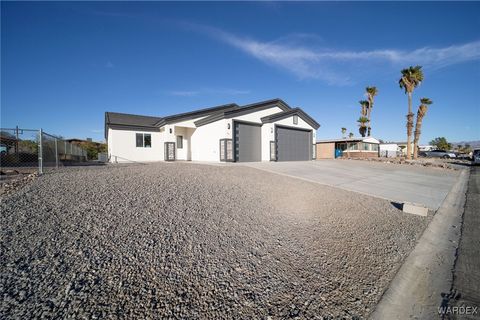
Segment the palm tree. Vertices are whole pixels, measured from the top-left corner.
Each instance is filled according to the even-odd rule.
[[[367,129],[368,118],[364,116],[361,116],[357,121],[359,124],[359,132],[363,138],[364,137],[365,137]]]
[[[378,92],[377,88],[372,86],[373,87],[366,87],[367,98],[368,102],[367,115],[366,115],[368,119],[368,134],[366,135],[370,136],[371,134],[371,111],[373,107],[374,102],[374,98],[378,93]]]
[[[399,86],[405,90],[405,92],[408,96],[408,103],[407,126],[407,159],[411,159],[411,138],[413,126],[413,121],[414,115],[412,111],[412,93],[415,88],[422,82],[424,78],[423,73],[420,66],[410,66],[409,68],[401,70],[402,75],[399,81]]]
[[[364,117],[368,116],[367,115],[367,111],[369,103],[367,100],[363,100],[359,101],[359,102],[362,108],[361,112],[361,116]]]
[[[345,133],[346,135],[347,129],[344,127],[342,127],[341,130],[342,134],[342,138],[345,138]]]
[[[434,102],[427,98],[421,98],[420,101],[421,103],[418,109],[416,123],[414,135],[414,146],[413,155],[414,159],[417,159],[418,155],[418,142],[420,138],[422,122],[424,117],[425,116],[428,109],[428,106],[432,104]]]
[[[354,135],[351,131],[349,134],[349,138],[353,138],[354,136]]]

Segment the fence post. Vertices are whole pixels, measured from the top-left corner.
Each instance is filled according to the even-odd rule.
[[[40,175],[43,174],[43,145],[42,141],[43,131],[41,128],[39,131],[39,147],[38,151],[39,173]]]
[[[17,124],[15,131],[16,140],[15,141],[15,152],[17,164],[19,161],[19,147],[18,143],[19,139],[19,131],[18,126]]]
[[[55,138],[55,158],[56,164],[56,168],[57,170],[59,165],[58,152],[58,144],[57,140],[59,139]]]

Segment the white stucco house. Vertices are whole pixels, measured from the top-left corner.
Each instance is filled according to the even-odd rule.
[[[108,157],[110,162],[140,162],[186,160],[219,162],[224,161],[246,162],[257,161],[281,161],[310,160],[315,158],[315,149],[316,131],[320,125],[300,108],[292,108],[279,98],[242,106],[230,104],[164,117],[156,117],[109,112],[105,112],[105,136],[108,146]]]

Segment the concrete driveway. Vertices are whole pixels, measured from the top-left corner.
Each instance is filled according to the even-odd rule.
[[[250,167],[340,188],[390,200],[401,203],[410,202],[423,205],[433,210],[437,210],[456,181],[460,171],[435,168],[418,167],[353,160],[317,160],[319,161],[296,162],[268,162],[248,163],[244,164]]]

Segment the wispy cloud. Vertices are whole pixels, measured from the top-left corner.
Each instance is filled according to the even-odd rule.
[[[248,94],[251,92],[249,90],[245,90],[231,89],[228,88],[224,89],[213,89],[203,88],[205,89],[193,90],[176,90],[168,92],[168,94],[175,96],[179,96],[188,97],[202,95],[219,95],[217,94],[226,95],[243,95]]]
[[[301,38],[311,40],[314,35],[299,34],[270,41],[262,41],[247,37],[239,36],[213,27],[197,25],[192,29],[201,32],[230,45],[267,64],[279,67],[288,71],[302,79],[309,78],[320,79],[332,84],[349,84],[351,80],[344,69],[352,68],[354,69],[371,63],[378,64],[386,63],[396,67],[401,67],[418,64],[428,68],[440,68],[467,61],[478,60],[480,56],[480,41],[448,46],[443,48],[425,47],[412,50],[387,49],[362,51],[337,50],[326,47],[324,43],[316,46],[311,45],[316,41],[308,41],[308,45]]]
[[[169,92],[170,95],[179,96],[183,96],[187,97],[191,96],[195,96],[199,94],[199,91],[173,91]]]

